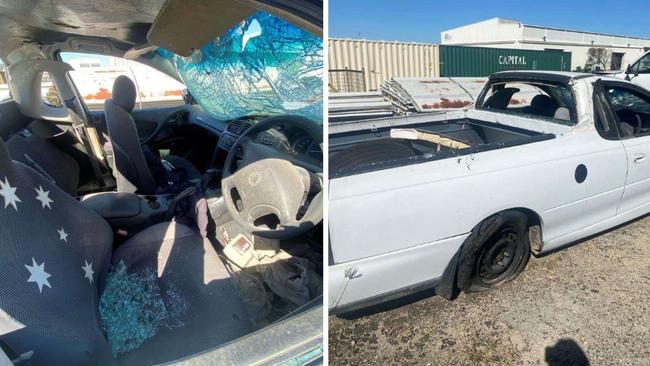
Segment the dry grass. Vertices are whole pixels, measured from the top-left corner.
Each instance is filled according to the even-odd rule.
[[[544,365],[549,355],[567,362],[570,356],[558,343],[563,340],[573,342],[593,365],[647,364],[650,359],[650,314],[648,302],[650,289],[650,216],[623,227],[548,256],[532,259],[525,271],[514,281],[491,291],[461,296],[452,302],[436,297],[417,299],[391,309],[368,313],[353,319],[330,317],[329,360],[332,365]]]

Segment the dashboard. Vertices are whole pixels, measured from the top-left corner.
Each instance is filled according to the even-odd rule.
[[[284,158],[299,165],[313,168],[318,167],[322,168],[323,154],[320,144],[302,129],[294,127],[277,126],[250,136],[249,149],[254,147],[258,152],[278,158]],[[217,134],[219,138],[218,147],[226,152],[230,151],[232,146],[242,134],[255,124],[269,116],[247,116],[230,121],[218,120],[199,110],[192,110],[187,119],[187,123],[201,126]],[[244,156],[246,151],[237,151],[238,158]]]
[[[322,160],[322,151],[318,142],[301,130],[297,129],[292,130],[280,127],[264,131],[251,137],[253,142],[273,147],[279,151],[295,157],[300,157],[316,161]]]

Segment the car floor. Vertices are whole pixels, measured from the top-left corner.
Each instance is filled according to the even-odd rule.
[[[215,223],[216,240],[220,248],[220,256],[224,261],[243,299],[248,315],[253,321],[258,330],[286,316],[304,304],[300,301],[296,303],[282,296],[294,293],[309,293],[311,300],[322,294],[322,249],[316,245],[309,235],[303,235],[293,239],[279,241],[279,252],[274,256],[266,257],[262,262],[244,269],[227,259],[227,255],[221,251],[227,245],[227,239],[223,233],[229,233],[228,237],[232,239],[235,233],[243,233],[242,229],[231,217],[227,210],[219,187],[212,187],[207,190],[208,204],[210,214]],[[278,262],[286,262],[288,258],[297,258],[304,266],[304,272],[294,264],[288,267]],[[269,285],[269,276],[272,271],[283,284],[275,283],[275,291]],[[311,234],[319,236],[320,232]]]
[[[252,332],[255,328],[247,316],[241,298],[231,279],[230,275],[210,242],[202,238],[193,231],[185,233],[181,231],[190,228],[177,226],[170,230],[175,231],[170,240],[165,232],[164,240],[160,241],[148,232],[140,233],[142,237],[126,243],[119,247],[114,256],[114,262],[123,260],[132,271],[141,271],[147,268],[152,269],[157,276],[167,311],[174,312],[170,304],[183,304],[181,314],[171,323],[160,324],[154,336],[146,340],[135,350],[118,355],[118,363],[127,365],[141,365],[167,362],[207,350]],[[157,256],[141,254],[150,252],[152,248],[157,252]]]
[[[123,311],[124,298],[139,299],[125,312],[139,314],[135,316],[112,314],[119,324],[111,324],[123,329],[124,339],[116,339],[115,332],[108,331],[105,323],[104,328],[113,349],[131,341],[136,341],[134,349],[117,355],[117,363],[125,365],[145,365],[172,361],[214,348],[262,328],[286,316],[300,306],[281,295],[309,290],[309,300],[322,294],[322,277],[316,270],[320,254],[309,245],[306,237],[285,243],[295,254],[300,255],[307,271],[302,273],[294,267],[274,271],[287,277],[285,284],[281,277],[275,284],[283,289],[272,289],[261,274],[255,275],[260,286],[254,289],[241,289],[243,281],[228,263],[219,245],[201,237],[194,229],[178,224],[160,223],[144,230],[118,247],[113,258],[114,268],[124,263],[131,273],[151,273],[151,281],[142,283],[143,291],[151,291],[152,287],[159,287],[153,297],[121,293],[120,288],[111,295],[117,299],[117,309]],[[249,299],[253,293],[256,301],[268,299],[269,305],[268,313],[261,319],[250,313]],[[104,321],[113,321],[110,312],[103,312]],[[286,252],[276,260],[284,260],[288,257],[298,258]],[[155,333],[150,337],[140,335],[153,329]],[[166,313],[162,317],[151,312]],[[298,289],[291,286],[301,282]],[[156,304],[156,298],[163,299]]]

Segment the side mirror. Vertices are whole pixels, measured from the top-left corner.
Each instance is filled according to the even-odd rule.
[[[633,65],[628,65],[625,73],[628,75],[632,74],[634,76],[638,76],[638,68],[634,68]]]
[[[632,65],[628,65],[625,72],[625,80],[630,81],[632,80],[632,78],[636,77],[639,75],[638,72],[638,67],[636,68]]]
[[[190,105],[196,104],[196,101],[193,96],[187,88],[184,88],[181,92],[182,97],[185,104]]]

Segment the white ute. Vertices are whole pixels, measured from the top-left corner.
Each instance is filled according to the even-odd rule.
[[[473,291],[493,287],[514,278],[523,270],[531,254],[543,254],[646,214],[650,211],[650,92],[628,81],[612,77],[574,73],[522,71],[496,73],[490,77],[472,109],[330,125],[329,229],[330,233],[329,302],[331,312],[343,312],[378,303],[411,291],[436,286],[436,294],[452,299],[459,291]]]

